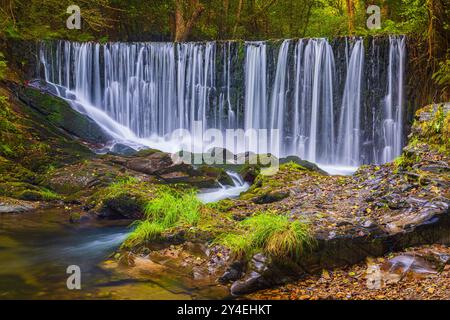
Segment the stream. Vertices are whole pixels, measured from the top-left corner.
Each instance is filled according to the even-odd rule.
[[[0,299],[209,299],[225,298],[223,291],[212,288],[193,288],[183,282],[181,278],[171,278],[159,275],[145,280],[134,280],[101,267],[100,264],[114,252],[126,238],[130,230],[128,221],[91,221],[79,224],[70,224],[68,211],[63,208],[51,208],[20,214],[0,214]],[[222,186],[218,189],[202,190],[199,194],[199,199],[205,203],[238,196],[249,187],[237,174],[230,172],[235,186]],[[78,265],[81,270],[81,290],[68,290],[66,284],[69,275],[65,272],[69,265]]]

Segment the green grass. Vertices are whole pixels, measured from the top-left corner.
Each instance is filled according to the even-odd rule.
[[[275,258],[290,258],[296,260],[300,258],[305,251],[313,247],[315,242],[308,224],[301,221],[291,221],[287,215],[279,215],[273,212],[263,212],[246,219],[240,223],[236,232],[223,234],[217,238],[215,242],[229,248],[235,256],[248,258],[255,253],[260,252]]]
[[[146,241],[156,240],[160,238],[165,229],[161,224],[149,221],[150,220],[144,220],[142,221],[138,221],[134,223],[135,227],[133,231],[128,237],[122,246],[126,248],[131,248],[139,245]]]
[[[169,228],[179,224],[197,225],[200,217],[199,211],[202,203],[198,200],[194,191],[189,191],[186,193],[180,195],[169,191],[164,190],[153,200],[146,205],[144,210],[146,218],[151,221],[160,223],[164,227]]]
[[[145,205],[144,209],[145,219],[135,223],[136,227],[125,242],[123,246],[128,248],[137,246],[145,242],[160,239],[163,233],[177,226],[196,226],[200,219],[201,202],[197,199],[196,192],[192,190],[183,193],[179,193],[169,189],[160,189],[156,197]]]

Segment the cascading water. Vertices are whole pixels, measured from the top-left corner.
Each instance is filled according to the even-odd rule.
[[[405,39],[401,37],[390,37],[388,54],[374,49],[378,44],[374,42],[370,51],[365,52],[362,39],[346,38],[344,47],[341,40],[330,42],[324,39],[285,40],[277,45],[266,42],[146,43],[77,43],[64,41],[41,43],[40,60],[43,66],[45,80],[55,86],[58,95],[71,101],[74,108],[87,114],[107,131],[114,140],[137,146],[142,145],[173,152],[183,149],[192,150],[203,137],[206,129],[213,128],[223,132],[228,129],[278,129],[280,134],[269,136],[271,140],[266,150],[278,156],[294,155],[325,165],[357,166],[364,163],[377,163],[389,161],[400,154],[403,142],[404,92]],[[260,152],[264,149],[243,139],[236,144],[219,140],[216,146],[229,148],[234,153],[246,150]],[[191,141],[168,139],[175,129],[185,129],[190,133]],[[370,82],[376,72],[387,69],[387,86],[380,81]],[[374,89],[384,92],[382,98],[367,98]],[[366,63],[375,59],[377,63],[376,70]],[[383,113],[378,118],[374,113]]]
[[[388,82],[388,91],[384,103],[384,114],[383,129],[384,145],[382,159],[382,163],[387,162],[392,160],[401,153],[403,145],[402,137],[403,133],[404,101],[404,93],[403,89],[404,81],[405,53],[405,38],[390,37],[389,40],[390,44],[389,49],[389,62],[387,84]]]
[[[354,166],[359,164],[360,142],[361,135],[360,130],[361,96],[362,90],[361,86],[363,73],[364,53],[363,40],[359,39],[355,43],[353,47],[348,65],[342,105],[339,123],[339,132],[337,144],[338,155],[337,162],[343,165]]]
[[[302,158],[315,162],[333,163],[334,157],[334,132],[333,83],[334,63],[333,52],[331,47],[327,40],[323,39],[312,39],[310,40],[300,40],[297,44],[295,53],[296,57],[296,70],[294,102],[293,106],[294,112],[292,127],[293,136],[290,149],[292,154],[298,155]]]

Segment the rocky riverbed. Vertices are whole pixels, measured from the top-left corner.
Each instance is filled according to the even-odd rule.
[[[57,206],[66,207],[68,222],[81,224],[98,219],[136,221],[137,225],[148,223],[155,230],[151,204],[164,198],[179,202],[187,194],[234,183],[226,170],[237,171],[252,186],[235,199],[229,199],[210,204],[193,203],[194,217],[182,216],[190,208],[187,203],[174,209],[179,217],[157,230],[156,236],[147,234],[139,241],[121,246],[101,266],[105,271],[118,273],[136,281],[173,277],[187,286],[199,288],[205,292],[216,292],[218,297],[239,296],[263,289],[285,285],[276,291],[266,291],[246,297],[257,298],[362,298],[366,297],[405,298],[415,297],[412,293],[389,292],[384,285],[372,292],[370,288],[351,293],[351,284],[363,281],[362,273],[387,268],[374,262],[390,261],[400,255],[399,264],[418,263],[405,248],[414,247],[419,253],[433,245],[445,256],[450,242],[449,193],[450,178],[449,163],[449,105],[430,105],[418,111],[409,139],[401,157],[389,164],[361,166],[353,176],[332,176],[313,164],[295,157],[280,160],[279,168],[267,168],[258,161],[254,164],[235,164],[238,159],[259,159],[262,155],[234,155],[222,149],[227,161],[222,166],[192,165],[182,162],[174,155],[151,149],[138,151],[121,148],[111,149],[106,155],[92,152],[105,149],[105,138],[93,122],[76,112],[77,123],[63,121],[64,115],[73,111],[64,101],[34,88],[25,88],[11,83],[1,91],[9,97],[9,105],[1,120],[7,131],[1,131],[2,151],[0,159],[0,212],[10,214]],[[425,267],[439,279],[439,288],[424,285],[424,291],[444,299],[448,269],[446,263]],[[265,238],[259,239],[253,234],[262,224],[271,232]],[[336,283],[336,287],[326,295],[320,293]],[[304,289],[313,282],[317,292]],[[362,262],[371,257],[368,267]],[[279,229],[271,231],[272,222]],[[399,289],[405,282],[397,281]]]

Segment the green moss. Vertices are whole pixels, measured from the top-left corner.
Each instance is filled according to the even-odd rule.
[[[124,177],[97,192],[88,200],[93,205],[95,211],[100,212],[104,210],[109,209],[125,215],[132,213],[144,212],[146,203],[154,198],[156,189],[156,186],[139,180],[133,177]]]
[[[223,212],[229,211],[234,205],[235,204],[233,200],[229,199],[224,199],[217,202],[210,203],[206,204],[206,207]]]
[[[245,200],[258,199],[262,199],[266,195],[272,194],[277,196],[280,200],[286,196],[278,191],[278,189],[285,187],[288,183],[297,179],[306,172],[310,174],[317,174],[308,170],[302,166],[297,164],[293,162],[288,162],[280,165],[277,172],[273,175],[265,175],[264,172],[260,172],[256,177],[252,185],[245,193],[241,194],[240,199]]]
[[[19,91],[20,98],[44,117],[46,121],[57,127],[62,129],[71,134],[79,137],[84,140],[95,143],[103,143],[108,141],[108,137],[98,125],[84,115],[77,112],[64,100],[41,92],[35,89],[26,87]]]
[[[55,193],[50,190],[38,186],[23,182],[4,182],[0,184],[0,195],[23,200],[34,201],[51,201],[61,199],[61,196]]]
[[[142,157],[150,156],[150,155],[161,152],[161,151],[154,149],[145,149],[138,151],[135,155],[135,156]]]
[[[439,105],[435,106],[433,105],[422,109],[417,112],[417,116],[420,118],[422,113],[431,113],[431,118],[428,120],[416,120],[413,126],[415,134],[412,138],[412,141],[409,145],[413,147],[423,143],[428,145],[433,149],[448,155],[450,151],[450,113],[444,111],[444,105]]]

